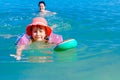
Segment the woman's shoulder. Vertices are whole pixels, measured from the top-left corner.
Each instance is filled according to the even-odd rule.
[[[43,11],[45,12],[40,12],[41,15],[48,15],[52,14],[56,14],[58,13],[54,12],[47,10]]]

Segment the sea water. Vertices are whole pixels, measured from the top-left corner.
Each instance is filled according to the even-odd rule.
[[[120,10],[120,1],[118,0],[64,0],[66,1],[58,0],[44,0],[46,3],[46,9],[58,13],[55,15],[48,15],[44,16],[47,20],[48,21],[48,25],[52,27],[54,33],[60,34],[63,36],[64,40],[72,38],[76,39],[78,41],[78,45],[76,48],[61,52],[56,52],[53,50],[54,46],[48,45],[50,46],[45,45],[38,47],[40,48],[35,48],[35,46],[40,46],[37,44],[33,45],[28,48],[28,50],[24,50],[23,53],[22,60],[20,61],[16,61],[12,56],[11,58],[10,54],[15,54],[16,48],[14,44],[16,40],[18,35],[25,33],[26,26],[31,23],[31,21],[34,17],[39,16],[39,11],[38,4],[39,0],[0,0],[0,80],[6,80],[10,79],[17,80],[69,80],[119,80],[120,78],[119,73],[120,75],[120,70],[119,72],[120,66],[120,50],[119,52],[120,46]]]

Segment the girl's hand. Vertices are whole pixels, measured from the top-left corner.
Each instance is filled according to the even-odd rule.
[[[21,60],[21,56],[16,56],[16,60]]]
[[[10,54],[10,56],[16,58],[16,60],[21,60],[21,56],[13,55],[15,54]]]

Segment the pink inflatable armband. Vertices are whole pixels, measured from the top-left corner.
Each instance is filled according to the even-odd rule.
[[[63,42],[63,40],[62,35],[58,35],[58,34],[51,33],[49,39],[48,43],[49,42],[50,43],[56,44],[56,45],[62,42]]]
[[[17,46],[22,45],[27,45],[29,43],[29,39],[27,35],[25,34],[21,35],[23,36],[18,37],[18,40],[16,44]]]

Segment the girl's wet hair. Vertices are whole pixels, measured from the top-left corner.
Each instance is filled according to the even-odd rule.
[[[44,1],[40,1],[38,4],[39,7],[41,3],[43,3],[45,7],[46,5]]]
[[[36,27],[44,30],[47,35],[47,33],[46,26],[43,27],[42,25],[35,25],[31,26],[31,30],[30,28],[32,34],[32,31],[33,27]]]

